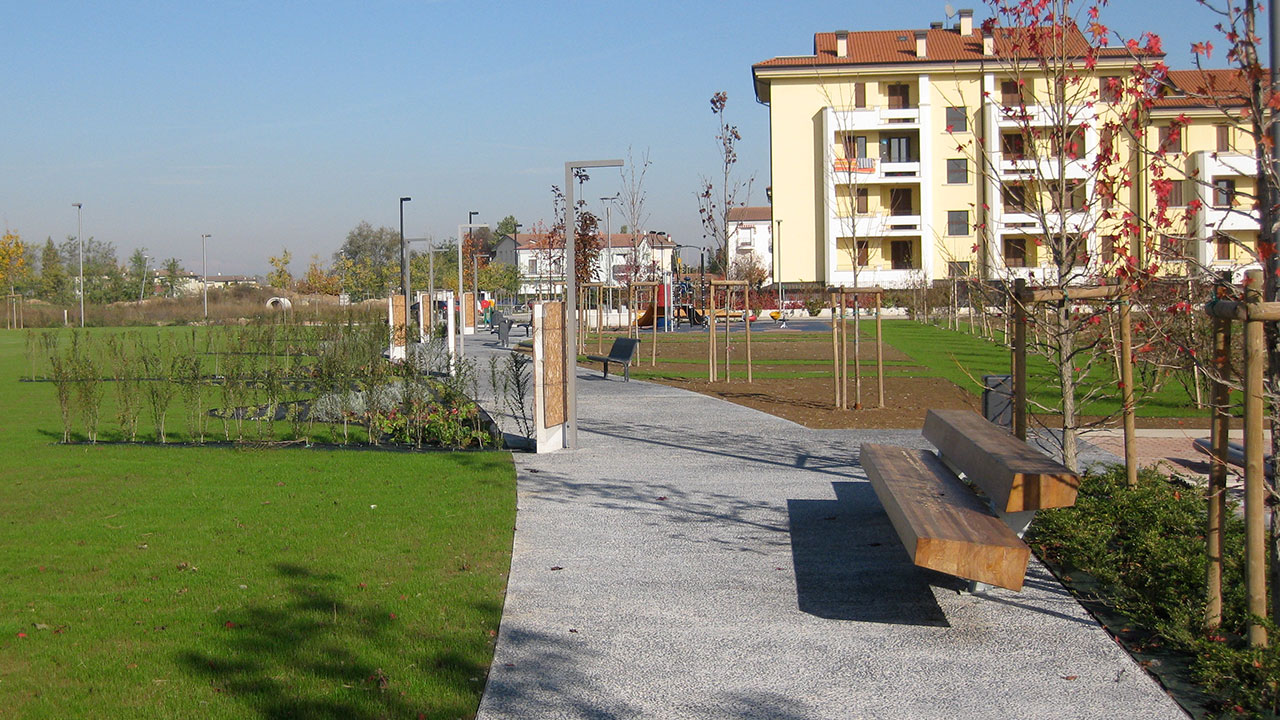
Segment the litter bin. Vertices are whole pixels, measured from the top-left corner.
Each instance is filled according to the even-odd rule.
[[[984,417],[991,422],[1006,428],[1012,428],[1012,405],[1013,383],[1011,375],[985,375],[983,379],[984,388],[982,396],[982,408]]]

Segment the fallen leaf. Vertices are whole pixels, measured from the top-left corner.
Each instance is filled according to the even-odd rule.
[[[1071,681],[1078,679],[1078,675],[1068,675],[1066,676],[1062,676],[1062,679],[1066,680]]]
[[[23,632],[18,632],[17,635],[18,638],[26,638],[27,634]]]
[[[558,571],[563,570],[563,567],[559,566],[553,566],[549,569],[552,571]]]
[[[578,632],[579,631],[575,628],[570,628],[569,631],[571,633],[577,634]]]
[[[33,625],[36,630],[46,630],[51,629],[49,625],[42,623],[34,623]]]
[[[668,498],[665,496],[660,496],[656,498],[659,501],[666,501]]]

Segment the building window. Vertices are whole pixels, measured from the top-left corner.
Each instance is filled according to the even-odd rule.
[[[1026,187],[1022,185],[1006,185],[1002,187],[1003,203],[1003,208],[1006,213],[1027,213]]]
[[[969,234],[969,212],[964,210],[959,211],[948,211],[947,216],[947,234],[950,236],[961,236]]]
[[[889,109],[905,109],[910,107],[910,86],[906,84],[889,84],[886,89]]]
[[[1177,180],[1171,181],[1171,188],[1168,197],[1168,207],[1185,207],[1186,204],[1184,196],[1184,183]]]
[[[1005,160],[1022,160],[1025,156],[1025,141],[1023,135],[1019,132],[1005,133],[1001,135],[1001,150]]]
[[[947,107],[945,117],[946,126],[950,132],[967,132],[967,115],[966,108],[962,107]]]
[[[1216,258],[1220,261],[1227,261],[1231,260],[1231,240],[1229,236],[1223,235],[1219,235],[1216,239]]]
[[[1222,209],[1230,208],[1234,205],[1236,190],[1235,180],[1230,179],[1219,179],[1214,181],[1214,207]]]
[[[950,278],[959,278],[968,277],[970,273],[970,262],[966,261],[948,261],[948,273]]]
[[[890,215],[897,216],[912,215],[913,206],[912,197],[912,193],[910,188],[890,188],[889,193]]]
[[[537,262],[536,258],[530,258],[528,261],[528,268],[527,273],[532,275],[537,273]]]
[[[1216,148],[1218,152],[1227,152],[1231,150],[1231,127],[1226,125],[1220,125],[1216,127]]]
[[[1108,210],[1113,208],[1115,200],[1115,192],[1109,180],[1098,180],[1096,187],[1097,195],[1101,209]]]
[[[968,172],[967,159],[948,159],[946,167],[947,171],[947,183],[952,184],[964,184],[968,182]]]
[[[869,241],[865,240],[858,240],[857,242],[857,254],[856,252],[858,266],[867,266],[869,263]]]
[[[1172,126],[1166,125],[1158,127],[1159,150],[1168,153],[1180,153],[1182,150],[1181,135],[1181,129],[1175,130]]]
[[[1120,77],[1110,76],[1099,78],[1099,98],[1102,102],[1109,103],[1115,103],[1120,101],[1122,85],[1122,81]]]
[[[861,82],[857,82],[854,86],[854,102],[855,108],[866,108],[866,92],[865,83]]]
[[[866,188],[857,188],[855,194],[855,212],[858,214],[867,214],[869,211],[868,207],[869,203],[869,190]]]
[[[914,162],[915,160],[912,156],[912,138],[908,136],[887,136],[880,139],[881,161],[897,163]]]
[[[1004,257],[1006,266],[1011,267],[1026,267],[1026,237],[1006,237],[1004,241]]]
[[[906,240],[895,240],[891,242],[891,259],[892,269],[898,270],[913,269],[912,252],[912,241]]]
[[[1100,134],[1099,147],[1099,153],[1105,157],[1109,157],[1113,154],[1114,150],[1115,126],[1108,125],[1103,127]]]
[[[1160,243],[1161,251],[1170,259],[1181,259],[1186,257],[1186,247],[1187,239],[1182,237],[1172,235],[1162,234],[1160,237]]]
[[[1084,127],[1076,126],[1067,131],[1064,143],[1061,133],[1054,130],[1052,138],[1051,149],[1053,154],[1057,155],[1061,152],[1069,160],[1078,159],[1084,155],[1085,140]]]
[[[1017,80],[1006,80],[1001,82],[1001,104],[1007,107],[1016,107],[1024,104],[1028,105],[1033,104],[1034,100],[1029,87],[1021,86]]]
[[[1103,263],[1112,263],[1115,257],[1115,250],[1116,242],[1118,238],[1114,235],[1105,235],[1101,237],[1101,259]]]

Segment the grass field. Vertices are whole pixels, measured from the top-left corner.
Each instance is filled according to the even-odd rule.
[[[0,336],[0,549],[0,717],[217,717],[450,718],[471,716],[477,707],[501,613],[514,521],[514,470],[508,453],[390,453],[334,450],[58,445],[61,429],[51,383],[18,383],[25,369],[21,334]],[[109,393],[102,414],[106,426],[114,413]]]
[[[1006,347],[971,334],[907,320],[884,321],[884,342],[907,356],[909,361],[885,361],[885,377],[935,377],[945,379],[976,395],[981,395],[981,377],[1010,373],[1010,353]],[[755,379],[816,378],[831,377],[830,333],[796,332],[767,332],[752,335]],[[657,367],[649,367],[647,349],[642,345],[640,363],[630,371],[633,377],[706,380],[706,333],[678,333],[659,337]],[[1139,394],[1138,415],[1150,417],[1188,417],[1207,416],[1207,411],[1195,409],[1193,397],[1183,385],[1166,377],[1153,392],[1155,381],[1150,367],[1139,364],[1135,369],[1135,386]],[[1120,412],[1120,392],[1111,357],[1103,356],[1081,376],[1083,389],[1098,388],[1097,396],[1078,410],[1083,415],[1106,416]],[[1044,357],[1032,355],[1028,359],[1029,394],[1032,400],[1049,407],[1058,405],[1055,370]],[[792,358],[770,359],[770,347],[776,343],[811,343],[814,352],[812,361]],[[746,366],[742,332],[735,332],[731,363],[735,370]],[[863,323],[863,341],[874,341],[872,323]],[[862,377],[874,377],[874,363],[863,360]],[[642,332],[642,342],[647,342],[648,334]],[[594,351],[593,341],[587,344]]]

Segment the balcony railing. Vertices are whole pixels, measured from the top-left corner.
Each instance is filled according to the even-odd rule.
[[[876,166],[877,162],[875,158],[867,158],[836,158],[834,162],[834,170],[838,172],[849,172],[874,174],[876,170]]]

